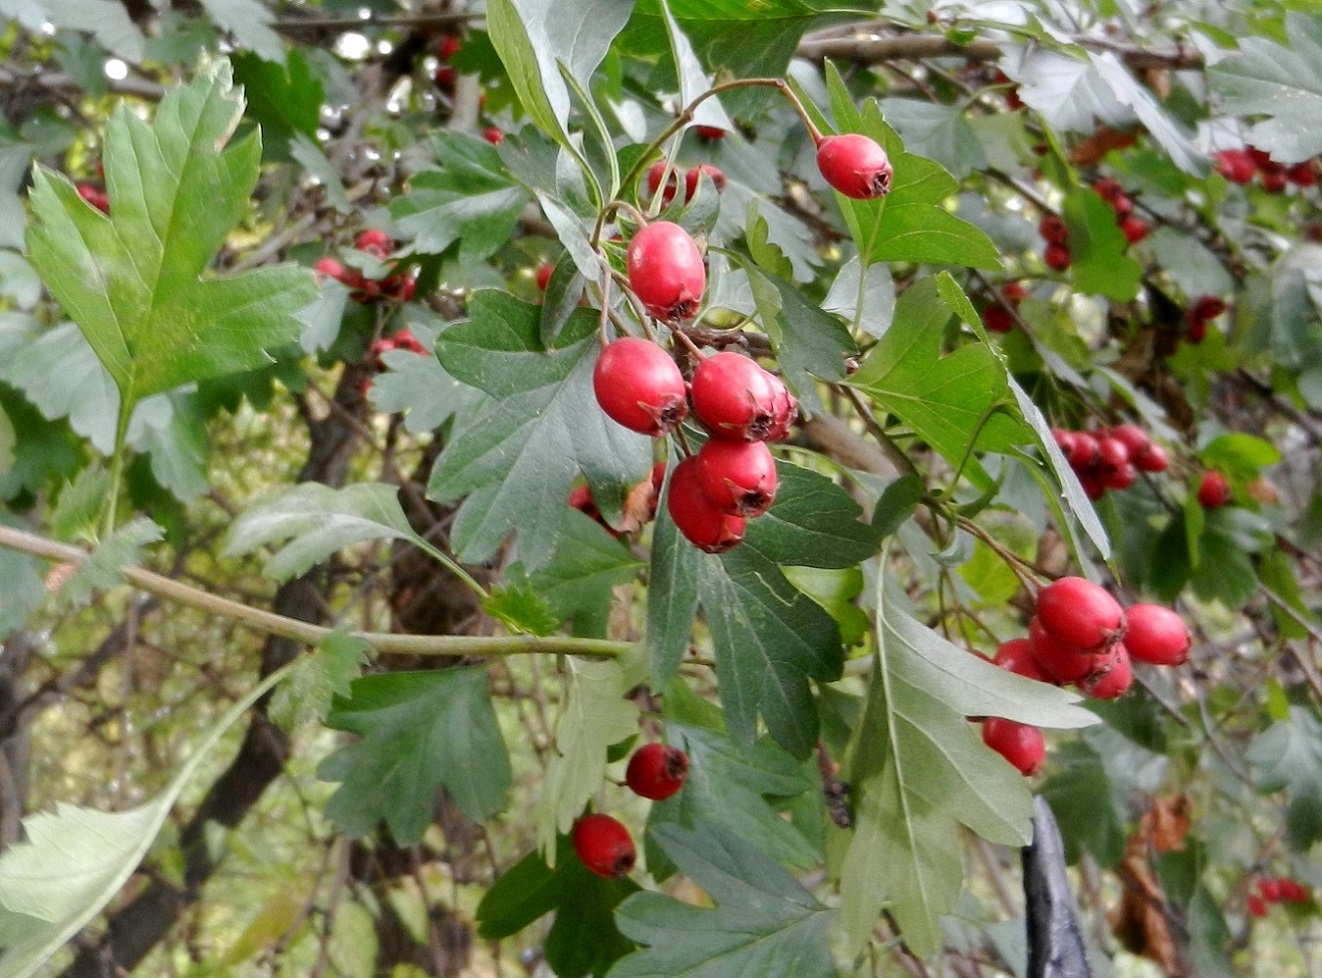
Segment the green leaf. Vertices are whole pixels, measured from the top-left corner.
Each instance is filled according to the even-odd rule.
[[[481,392],[453,378],[433,355],[424,356],[404,350],[392,350],[381,356],[386,371],[374,378],[369,396],[377,410],[388,413],[403,412],[405,429],[411,433],[419,434],[437,429],[452,417],[465,416],[476,411],[485,399]]]
[[[665,825],[652,830],[655,841],[687,877],[700,887],[717,906],[701,908],[655,892],[643,892],[628,898],[615,914],[618,926],[625,935],[649,947],[624,957],[609,971],[609,978],[647,978],[682,975],[692,978],[738,978],[755,974],[761,978],[833,978],[837,973],[831,957],[828,937],[832,914],[786,871],[734,832],[713,826],[686,827]]]
[[[372,831],[384,819],[396,841],[405,846],[417,843],[433,820],[437,789],[444,787],[467,817],[480,823],[504,809],[512,777],[509,758],[489,696],[485,668],[454,668],[424,672],[403,672],[365,676],[353,681],[349,698],[337,697],[325,723],[331,728],[358,734],[362,739],[333,753],[318,766],[318,777],[341,784],[325,805],[325,814],[352,838]]]
[[[59,602],[63,607],[85,605],[96,589],[111,589],[123,583],[122,567],[140,564],[143,558],[143,549],[147,544],[156,542],[163,538],[164,530],[149,519],[139,517],[120,527],[83,561],[64,583],[59,592]]]
[[[201,275],[231,229],[245,216],[258,174],[260,147],[255,135],[222,150],[243,109],[242,99],[231,91],[229,65],[220,61],[202,73],[192,85],[171,90],[164,98],[151,125],[121,105],[107,124],[104,159],[112,215],[106,216],[83,201],[67,177],[37,167],[31,197],[35,222],[26,235],[30,256],[54,296],[77,323],[121,392],[121,408],[185,383],[260,366],[270,360],[267,349],[297,340],[300,327],[293,314],[316,298],[312,273],[286,264],[203,281]]]
[[[311,72],[307,62],[298,48],[290,48],[284,66],[241,51],[232,58],[235,84],[243,87],[247,102],[246,117],[261,127],[264,159],[292,162],[292,142],[298,134],[315,142],[317,131],[321,123],[320,111],[325,98],[324,86]]]
[[[689,773],[681,792],[652,806],[648,825],[652,833],[660,825],[677,824],[690,829],[706,823],[734,832],[766,855],[802,870],[810,869],[821,859],[819,850],[800,829],[780,815],[790,800],[820,787],[814,762],[800,762],[766,738],[760,739],[749,750],[738,746],[722,731],[679,722],[667,717],[665,742],[684,751],[689,757]],[[658,880],[675,871],[663,849],[651,844],[655,837],[649,834],[648,869]]]
[[[203,6],[210,17],[220,28],[231,33],[240,46],[251,49],[268,61],[282,63],[285,56],[284,47],[280,37],[272,27],[273,14],[258,0],[201,0]]]
[[[659,517],[655,524],[650,556],[646,635],[646,642],[652,682],[656,688],[663,688],[670,683],[690,645],[699,598],[698,583],[698,567],[703,555],[682,538],[673,521],[667,517]]]
[[[547,564],[562,537],[569,508],[566,503],[574,478],[582,471],[596,489],[631,485],[651,465],[652,441],[611,421],[600,409],[593,394],[591,376],[599,350],[596,313],[581,309],[565,326],[558,347],[545,347],[540,337],[539,309],[496,290],[475,292],[469,303],[470,322],[448,329],[438,340],[438,357],[453,376],[492,395],[493,401],[448,443],[431,475],[428,498],[445,502],[463,497],[451,534],[452,544],[465,561],[479,563],[489,558],[511,532],[517,531],[519,557],[531,573]]]
[[[432,133],[433,152],[444,168],[416,173],[410,179],[408,192],[390,201],[390,214],[404,236],[414,237],[414,247],[419,252],[439,254],[458,241],[461,258],[467,262],[486,258],[511,239],[521,212],[530,199],[528,193],[508,177],[495,148],[484,141],[454,131],[444,130]]]
[[[1025,845],[1031,834],[1031,796],[1024,778],[1001,757],[985,747],[966,716],[1002,716],[1043,726],[1081,726],[1096,722],[1095,716],[1073,705],[1077,696],[1010,674],[981,657],[956,648],[879,596],[877,649],[864,710],[848,749],[846,778],[853,788],[856,828],[842,862],[840,926],[851,954],[865,945],[884,906],[893,914],[909,947],[920,957],[932,956],[943,945],[940,917],[953,909],[964,883],[957,825],[962,824],[995,843]]]
[[[691,42],[673,15],[672,4],[666,0],[644,0],[648,7],[654,6],[660,14],[665,25],[669,50],[673,57],[679,82],[679,102],[686,107],[712,86],[712,80],[703,73],[703,67],[697,60]],[[707,99],[697,107],[691,124],[712,126],[725,129],[732,129],[732,123],[716,99]]]
[[[1194,146],[1189,133],[1170,115],[1166,112],[1148,89],[1138,81],[1115,53],[1108,52],[1089,52],[1088,56],[1097,75],[1108,87],[1116,100],[1134,113],[1151,139],[1165,151],[1171,161],[1184,172],[1200,177],[1206,175],[1208,168],[1206,157]]]
[[[254,551],[265,544],[287,541],[265,564],[264,573],[275,580],[286,580],[300,574],[344,547],[369,540],[398,539],[420,542],[398,500],[398,487],[380,483],[360,483],[337,489],[310,481],[293,487],[274,498],[246,509],[230,526],[222,556],[233,556]]]
[[[479,935],[488,940],[512,936],[550,912],[556,913],[543,947],[548,965],[559,978],[582,978],[589,974],[603,976],[614,962],[636,947],[615,926],[614,911],[625,898],[641,889],[631,878],[607,879],[592,874],[574,854],[568,838],[562,835],[557,841],[554,869],[534,850],[500,876],[483,897],[476,912]]]
[[[986,169],[988,163],[986,155],[961,107],[911,98],[886,98],[881,103],[882,114],[902,139],[910,152],[933,159],[959,179],[967,177],[970,172]]]
[[[1244,756],[1253,774],[1255,786],[1262,792],[1284,791],[1286,800],[1285,821],[1287,840],[1294,851],[1304,853],[1322,838],[1322,723],[1313,712],[1305,708],[1291,706],[1288,720],[1275,723],[1255,739]]]
[[[13,846],[0,859],[0,945],[6,948],[0,958],[0,973],[7,978],[29,978],[87,924],[116,896],[146,855],[180,793],[218,745],[224,734],[255,702],[288,673],[283,670],[273,673],[222,715],[219,721],[203,736],[165,790],[150,802],[129,811],[108,813],[59,804],[54,814],[37,814],[24,820],[26,841]]]
[[[1117,224],[1113,209],[1094,190],[1086,189],[1066,197],[1064,215],[1069,231],[1072,282],[1079,292],[1102,295],[1120,302],[1132,300],[1137,294],[1143,268],[1137,261],[1127,255],[1128,242]]]
[[[554,752],[548,762],[539,797],[537,823],[539,844],[548,859],[555,854],[556,836],[567,832],[605,779],[608,747],[638,732],[638,707],[625,696],[630,687],[620,663],[615,660],[593,661],[567,656],[565,662],[567,692],[563,710],[557,721]]]
[[[1127,830],[1126,796],[1112,784],[1103,760],[1092,746],[1081,741],[1070,741],[1053,750],[1049,766],[1049,775],[1040,792],[1051,806],[1061,829],[1067,862],[1074,864],[1086,850],[1104,867],[1116,866],[1123,856]]]
[[[635,579],[644,565],[623,542],[614,538],[592,519],[580,513],[570,514],[561,543],[549,564],[531,576],[532,586],[562,620],[574,619],[574,634],[606,637],[607,619],[613,603],[613,588]]]
[[[49,518],[50,532],[58,539],[66,541],[94,541],[97,535],[99,519],[106,495],[110,487],[110,478],[105,469],[99,465],[90,465],[80,471],[74,481],[63,488],[59,495],[57,503]]]
[[[1234,480],[1247,482],[1258,476],[1262,470],[1281,461],[1281,453],[1273,444],[1259,437],[1242,433],[1228,433],[1214,438],[1198,452],[1198,458],[1209,468],[1219,469]]]
[[[1239,36],[1238,50],[1207,69],[1212,89],[1222,97],[1220,108],[1226,116],[1266,116],[1250,127],[1246,141],[1269,152],[1273,158],[1286,164],[1300,162],[1322,154],[1322,133],[1315,123],[1322,109],[1322,19],[1300,12],[1286,13],[1285,35],[1289,40],[1289,47],[1259,36]]]
[[[362,639],[337,631],[327,636],[318,648],[298,660],[288,680],[276,690],[269,708],[270,717],[284,729],[291,731],[315,721],[323,720],[331,709],[334,697],[347,697],[351,695],[351,683],[360,676],[368,661],[369,645]]]
[[[1006,367],[985,343],[966,343],[944,357],[939,352],[951,309],[940,299],[934,281],[927,278],[907,288],[898,301],[893,324],[846,383],[867,393],[883,409],[895,414],[952,465],[959,465],[974,446],[994,451],[1005,451],[1024,438],[1021,424],[1009,430],[986,422],[995,406],[1010,400]],[[978,459],[970,457],[965,470],[985,488],[990,482]]]
[[[51,25],[69,32],[90,32],[102,47],[132,64],[140,64],[145,54],[145,40],[141,31],[129,15],[128,9],[113,0],[44,0],[29,2],[0,2],[0,11],[15,18],[34,32],[41,32]]]
[[[41,603],[45,596],[44,582],[38,571],[39,566],[36,559],[14,550],[0,549],[0,632],[7,634],[23,627],[31,614]],[[27,528],[5,511],[0,510],[0,525]]]
[[[487,7],[487,32],[525,109],[542,130],[566,147],[570,141],[569,119],[572,102],[569,88],[560,73],[560,64],[585,89],[590,89],[593,75],[616,36],[626,23],[633,5],[612,0],[584,0],[568,5],[551,0],[489,0]]]
[[[847,492],[830,479],[809,469],[782,460],[777,463],[778,490],[771,509],[763,516],[748,523],[744,544],[770,561],[779,564],[841,569],[854,566],[875,553],[881,537],[876,528],[859,520],[863,510]]]
[[[860,132],[878,141],[886,151],[894,170],[893,188],[887,196],[869,201],[854,200],[835,194],[862,259],[867,262],[924,262],[992,269],[1000,268],[1000,251],[979,228],[953,215],[945,206],[958,192],[958,182],[936,162],[906,151],[900,137],[883,121],[876,101],[868,101],[860,115],[833,65],[827,64],[833,111],[841,131]]]

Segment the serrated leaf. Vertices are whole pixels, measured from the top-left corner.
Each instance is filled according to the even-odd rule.
[[[705,73],[695,54],[691,42],[675,19],[669,0],[651,0],[664,22],[670,51],[674,59],[679,83],[679,104],[686,106],[712,87],[712,81]],[[734,127],[717,99],[709,98],[699,105],[694,113],[691,125],[711,126],[728,130]]]
[[[1203,177],[1209,168],[1206,157],[1194,147],[1189,134],[1160,105],[1148,89],[1137,80],[1114,53],[1109,52],[1089,52],[1088,56],[1094,69],[1119,103],[1133,112],[1151,137],[1165,152],[1173,163],[1188,174]]]
[[[324,807],[326,814],[350,837],[361,837],[384,820],[396,841],[405,846],[417,843],[435,816],[436,791],[443,786],[468,818],[481,823],[504,808],[512,778],[509,758],[489,696],[485,668],[456,668],[422,672],[403,672],[365,676],[353,681],[349,698],[336,698],[325,725],[360,735],[361,739],[334,752],[318,766],[318,778],[341,783]]]
[[[1297,11],[1287,12],[1284,35],[1289,38],[1289,47],[1264,37],[1244,36],[1238,38],[1239,49],[1207,69],[1211,85],[1222,97],[1221,109],[1225,115],[1266,116],[1250,127],[1248,142],[1269,152],[1274,159],[1287,164],[1301,162],[1322,153],[1322,133],[1314,122],[1322,112],[1322,27],[1322,19]]]
[[[17,18],[32,30],[40,32],[49,24],[68,31],[90,32],[105,49],[132,64],[140,64],[145,54],[145,40],[141,31],[130,16],[127,8],[113,0],[42,0],[38,3],[26,4],[21,0],[16,3],[12,1],[0,4],[0,11]]]
[[[732,831],[775,860],[806,871],[818,862],[821,856],[814,844],[795,825],[781,817],[781,811],[792,799],[821,786],[812,762],[799,761],[767,739],[761,739],[749,749],[742,748],[721,731],[679,722],[667,717],[665,742],[684,751],[689,757],[688,775],[680,793],[652,806],[648,830],[674,823],[690,829],[706,823]],[[648,842],[648,870],[659,880],[674,870],[664,851]],[[775,808],[767,799],[775,798],[782,804]]]
[[[626,697],[629,687],[620,663],[614,660],[593,661],[569,656],[564,658],[567,691],[563,710],[557,721],[554,752],[549,760],[541,788],[537,816],[538,842],[547,860],[555,857],[556,838],[569,830],[605,777],[608,747],[636,733],[638,728],[638,707]]]
[[[140,564],[143,558],[143,549],[147,544],[156,542],[163,538],[164,532],[160,526],[145,517],[140,517],[121,526],[83,561],[65,582],[58,593],[59,602],[63,607],[83,605],[89,600],[94,590],[114,588],[123,582],[122,567]]]
[[[869,100],[859,114],[834,65],[827,64],[833,111],[841,131],[860,132],[878,141],[886,151],[895,173],[889,195],[869,201],[854,200],[835,194],[862,259],[867,262],[909,262],[938,263],[989,269],[1000,268],[1000,252],[983,231],[951,213],[944,205],[958,193],[958,182],[936,162],[906,151],[902,140],[882,119],[877,103]]]
[[[862,262],[855,256],[842,266],[822,304],[823,310],[844,316],[874,338],[880,338],[891,325],[896,299],[894,282],[887,265],[877,264],[869,265],[864,274]],[[860,276],[865,274],[866,277],[860,294]]]
[[[470,322],[449,329],[438,339],[437,354],[451,375],[492,395],[493,401],[448,443],[431,475],[428,496],[440,502],[464,497],[451,532],[451,542],[465,561],[479,563],[489,558],[510,533],[517,531],[518,555],[531,573],[547,564],[562,537],[569,508],[565,503],[578,472],[584,473],[595,488],[628,486],[651,464],[652,441],[613,422],[599,409],[590,377],[600,348],[596,333],[597,314],[582,310],[569,319],[556,347],[545,347],[540,337],[539,309],[496,290],[475,292],[469,303]]]
[[[738,978],[754,974],[764,978],[833,978],[837,973],[830,954],[829,935],[832,912],[822,905],[787,872],[738,835],[714,826],[684,827],[668,824],[654,829],[654,839],[685,875],[702,888],[717,906],[700,908],[654,892],[639,893],[626,900],[616,913],[617,925],[625,935],[648,947],[622,958],[610,971],[608,978],[653,978],[682,975],[692,978]]]
[[[469,262],[486,258],[510,240],[521,212],[530,199],[526,190],[511,181],[495,148],[484,141],[448,129],[432,134],[433,151],[444,169],[421,171],[410,178],[408,192],[391,200],[389,212],[403,234],[414,239],[414,247],[419,252],[441,254],[457,241],[461,258]]]
[[[250,49],[269,61],[281,63],[285,56],[284,46],[280,37],[272,27],[273,14],[257,0],[201,0],[202,5],[211,18],[221,29],[232,33],[240,46]]]
[[[635,579],[644,565],[622,542],[610,536],[605,529],[584,514],[570,514],[561,544],[549,564],[531,576],[531,584],[562,620],[573,619],[574,634],[605,637],[607,620],[613,601],[613,588]]]
[[[1305,852],[1322,838],[1322,724],[1311,710],[1293,705],[1289,711],[1289,719],[1275,723],[1255,739],[1244,756],[1253,774],[1255,787],[1262,792],[1285,792],[1285,827],[1290,847],[1297,852]]]
[[[483,393],[451,377],[435,357],[429,354],[425,356],[402,350],[393,350],[383,354],[381,358],[387,369],[373,380],[369,396],[377,410],[389,413],[403,412],[405,430],[415,434],[434,430],[453,417],[467,415],[477,410],[484,400]]]
[[[1117,792],[1109,779],[1104,761],[1091,746],[1081,741],[1071,741],[1052,751],[1048,776],[1040,791],[1051,806],[1062,831],[1067,862],[1075,863],[1086,850],[1104,867],[1115,866],[1123,856],[1126,837],[1126,799],[1123,792]]]
[[[351,693],[351,682],[360,676],[368,661],[369,645],[362,639],[337,631],[326,637],[317,649],[297,661],[288,680],[275,691],[269,709],[270,717],[284,729],[292,731],[315,720],[322,720],[330,711],[334,697],[348,697]]]
[[[1069,229],[1069,243],[1073,284],[1079,292],[1102,295],[1120,302],[1132,300],[1137,294],[1143,271],[1142,266],[1127,254],[1128,242],[1117,224],[1114,211],[1094,190],[1084,190],[1067,197],[1063,213]]]
[[[851,954],[867,943],[883,906],[894,916],[908,946],[921,958],[935,954],[942,945],[941,916],[952,911],[964,885],[957,826],[963,825],[994,842],[1021,846],[1031,838],[1031,796],[1024,778],[1001,757],[983,746],[967,716],[1000,716],[1045,726],[1080,726],[1097,721],[1094,715],[1073,705],[1077,696],[1018,677],[950,644],[878,594],[877,647],[864,712],[849,746],[846,778],[853,788],[856,828],[842,862],[840,926]]]
[[[491,588],[487,596],[482,602],[483,612],[504,623],[512,632],[544,636],[554,633],[564,623],[553,611],[535,586],[526,579],[512,579],[503,585]]]
[[[253,551],[267,544],[287,541],[264,565],[264,574],[279,581],[296,576],[344,547],[369,540],[400,539],[417,542],[417,538],[399,502],[397,487],[379,483],[360,483],[337,489],[318,483],[302,483],[244,511],[230,526],[222,556],[233,556]]]
[[[0,945],[6,948],[0,958],[0,973],[7,978],[29,978],[117,895],[147,853],[179,795],[231,726],[267,691],[287,674],[282,670],[271,674],[247,695],[233,705],[202,738],[164,791],[153,800],[130,811],[107,813],[58,804],[55,814],[38,814],[23,820],[27,841],[15,845],[0,857]]]
[[[968,343],[942,357],[940,350],[945,327],[952,309],[940,299],[934,280],[925,279],[907,288],[897,303],[893,325],[845,382],[867,393],[882,409],[894,413],[952,465],[960,465],[975,445],[988,451],[1005,451],[1029,439],[1023,425],[1008,418],[990,418],[993,408],[1010,400],[1006,367],[985,343]],[[991,484],[979,461],[970,456],[964,468],[983,488]]]
[[[65,541],[92,540],[96,538],[99,519],[110,485],[110,478],[105,469],[98,465],[92,465],[81,470],[73,482],[65,486],[60,493],[55,507],[49,517],[50,532],[57,538]]]
[[[779,564],[828,568],[846,568],[857,564],[875,554],[880,538],[877,528],[861,521],[862,508],[847,492],[827,477],[811,470],[780,460],[777,464],[778,490],[771,509],[761,517],[748,523],[744,544],[770,561]]]
[[[1029,48],[1017,65],[1007,66],[1007,73],[1017,84],[1017,92],[1022,100],[1041,115],[1053,129],[1060,131],[1092,132],[1099,121],[1115,128],[1124,128],[1133,121],[1133,113],[1117,99],[1092,62],[1043,46]]]
[[[694,619],[698,609],[698,564],[703,555],[681,538],[673,520],[659,517],[655,525],[650,556],[646,635],[646,645],[653,684],[659,688],[666,687],[675,675],[691,641]]]
[[[300,136],[314,146],[321,120],[320,111],[325,98],[324,86],[310,71],[307,61],[298,48],[290,48],[284,66],[243,51],[232,58],[235,84],[242,86],[247,100],[246,117],[261,126],[264,157],[269,160],[292,161],[294,139]]]
[[[961,106],[910,98],[886,98],[881,104],[883,115],[902,139],[910,152],[936,160],[956,178],[964,179],[970,172],[987,168],[987,159],[982,147]]]
[[[36,168],[31,199],[35,221],[26,235],[31,259],[61,306],[73,317],[116,384],[124,410],[150,395],[201,379],[258,367],[270,360],[267,349],[296,340],[300,328],[293,314],[311,302],[316,295],[312,273],[289,265],[262,268],[223,278],[201,279],[213,254],[245,214],[258,176],[260,142],[252,136],[223,149],[243,110],[242,99],[231,90],[229,64],[220,61],[202,72],[193,84],[171,90],[161,102],[153,123],[144,122],[125,106],[117,108],[106,127],[104,163],[111,206],[109,217],[84,202],[66,176]]]
[[[0,632],[7,634],[25,626],[30,615],[41,603],[45,596],[44,582],[38,571],[38,563],[33,557],[14,550],[0,549]],[[0,510],[0,525],[27,528],[25,524],[21,524],[6,512]]]

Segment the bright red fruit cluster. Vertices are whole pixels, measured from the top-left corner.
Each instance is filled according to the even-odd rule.
[[[1077,476],[1089,499],[1098,500],[1108,489],[1125,490],[1137,481],[1139,471],[1154,473],[1165,471],[1170,463],[1165,449],[1151,441],[1146,433],[1136,425],[1126,423],[1115,427],[1094,432],[1053,429],[1054,439]]]
[[[658,160],[647,170],[646,179],[649,194],[655,195],[665,179],[665,184],[662,200],[664,206],[669,206],[675,197],[681,180],[681,172],[675,168],[668,168],[666,161]],[[683,172],[684,196],[681,203],[687,203],[696,195],[701,177],[705,174],[713,183],[718,193],[724,190],[727,181],[723,172],[713,164],[705,163],[689,168]]]
[[[1151,227],[1148,222],[1134,214],[1134,203],[1117,180],[1110,178],[1103,178],[1093,183],[1093,188],[1112,208],[1116,216],[1117,223],[1129,244],[1135,244],[1142,240],[1150,233]]]
[[[1263,189],[1270,193],[1283,193],[1290,183],[1305,189],[1318,184],[1320,173],[1317,159],[1309,160],[1290,166],[1277,162],[1266,152],[1255,147],[1222,151],[1214,155],[1214,168],[1229,181],[1241,185],[1248,185],[1257,177]]]
[[[1250,914],[1255,917],[1263,917],[1267,912],[1269,905],[1277,903],[1291,903],[1298,904],[1307,903],[1311,898],[1311,892],[1296,880],[1286,877],[1263,877],[1257,881],[1257,893],[1247,895],[1246,905]]]
[[[1028,678],[1061,686],[1074,685],[1093,698],[1114,699],[1127,691],[1133,680],[1131,659],[1155,665],[1178,665],[1186,659],[1192,639],[1179,614],[1160,605],[1136,604],[1125,609],[1103,588],[1081,577],[1062,577],[1039,591],[1034,617],[1029,622],[1029,638],[1009,640],[998,648],[992,660],[996,665]],[[983,740],[1027,776],[1039,771],[1046,752],[1041,733],[1036,727],[1000,718],[989,718],[983,725]]]
[[[1192,343],[1197,344],[1202,342],[1205,337],[1208,322],[1224,313],[1227,308],[1225,301],[1216,295],[1205,295],[1198,298],[1185,314],[1187,329],[1186,338]]]
[[[314,270],[318,275],[337,280],[351,289],[350,298],[358,302],[368,302],[378,299],[388,299],[405,302],[413,298],[417,281],[411,272],[396,272],[377,279],[368,278],[360,269],[347,266],[335,258],[327,256],[318,260],[314,265]],[[380,229],[368,228],[359,233],[355,239],[354,245],[356,249],[384,262],[395,248],[395,242],[388,233]]]
[[[1064,219],[1054,213],[1049,212],[1043,216],[1039,223],[1039,234],[1045,243],[1044,262],[1048,267],[1056,271],[1064,271],[1072,264],[1072,257],[1068,244],[1069,231]]]

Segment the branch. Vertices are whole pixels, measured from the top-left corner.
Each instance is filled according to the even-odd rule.
[[[435,636],[372,632],[352,632],[353,636],[362,639],[377,653],[425,656],[473,656],[489,658],[543,652],[608,657],[622,656],[630,646],[628,642],[558,636],[541,637],[526,635],[498,636]],[[166,600],[231,619],[246,627],[308,645],[319,645],[336,630],[253,607],[213,594],[139,567],[125,567],[120,570],[126,580],[140,590]],[[89,555],[81,549],[0,525],[0,547],[63,563],[83,563]]]

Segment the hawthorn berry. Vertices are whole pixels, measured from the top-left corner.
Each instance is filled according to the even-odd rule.
[[[1048,632],[1062,644],[1087,651],[1097,650],[1123,636],[1125,624],[1124,612],[1118,602],[1102,587],[1082,577],[1062,577],[1042,589],[1037,596],[1036,616]]]
[[[718,438],[753,441],[774,440],[785,435],[797,409],[797,403],[781,381],[750,358],[727,350],[702,360],[694,370],[691,394],[694,411],[706,427]]]
[[[1058,214],[1048,213],[1041,218],[1038,230],[1043,240],[1049,243],[1065,245],[1068,240],[1068,228],[1065,222]]]
[[[986,306],[982,313],[982,321],[984,326],[989,332],[1004,333],[1010,332],[1014,326],[1014,319],[1011,313],[1004,306],[997,304]]]
[[[1214,169],[1231,182],[1243,185],[1248,184],[1252,179],[1256,171],[1256,167],[1251,156],[1244,150],[1226,150],[1216,154],[1214,158]]]
[[[1205,472],[1201,480],[1197,493],[1197,499],[1201,506],[1208,509],[1219,508],[1231,502],[1232,498],[1232,492],[1228,481],[1224,474],[1217,470],[1213,469]]]
[[[670,323],[691,318],[698,310],[706,284],[706,273],[702,256],[691,236],[678,225],[668,221],[656,221],[640,229],[629,242],[626,263],[630,285],[647,310],[655,317]]]
[[[1031,776],[1040,770],[1045,758],[1045,745],[1042,733],[1037,727],[1000,717],[989,717],[982,724],[982,738],[985,744],[1003,757],[1025,776]]]
[[[483,130],[483,138],[489,143],[493,145],[498,145],[504,140],[505,136],[504,132],[498,127],[494,126],[490,126]]]
[[[1183,619],[1172,609],[1154,604],[1135,604],[1125,610],[1128,629],[1124,642],[1132,659],[1152,664],[1168,666],[1179,665],[1186,660],[1191,642],[1191,637]]]
[[[394,241],[388,233],[380,229],[370,228],[362,231],[355,238],[354,247],[359,250],[373,255],[380,259],[386,258],[394,247]]]
[[[1149,443],[1135,458],[1135,464],[1139,470],[1151,473],[1165,472],[1169,466],[1169,458],[1164,448],[1154,443]]]
[[[736,441],[713,437],[704,444],[695,456],[699,483],[708,499],[721,511],[749,518],[760,516],[771,506],[777,487],[777,475],[774,458],[763,441]]]
[[[1044,263],[1050,268],[1056,271],[1064,271],[1069,268],[1072,262],[1072,257],[1067,245],[1057,242],[1049,242],[1044,251]]]
[[[631,430],[656,437],[666,434],[686,416],[688,408],[684,378],[674,360],[666,350],[652,341],[637,337],[623,337],[608,344],[598,357],[593,374],[593,386],[598,404],[611,419]]]
[[[636,861],[636,849],[628,829],[614,817],[603,813],[592,813],[583,816],[576,821],[572,831],[572,843],[579,858],[592,873],[605,878],[618,878],[626,876],[632,869]]]
[[[555,267],[551,262],[546,262],[541,264],[536,268],[535,275],[535,279],[538,289],[544,292],[548,286]]]
[[[1093,657],[1095,662],[1093,671],[1079,683],[1081,689],[1089,696],[1100,699],[1114,699],[1124,694],[1132,684],[1133,677],[1131,659],[1125,643],[1117,642],[1109,648],[1105,654]]]
[[[1038,617],[1034,616],[1029,623],[1029,643],[1034,660],[1050,681],[1058,685],[1065,685],[1083,680],[1093,671],[1095,658],[1091,653],[1062,641],[1047,630]]]
[[[338,281],[346,281],[346,268],[341,262],[334,258],[327,256],[319,259],[314,263],[313,270],[319,277],[334,279]]]
[[[105,214],[109,214],[109,202],[107,192],[93,185],[85,183],[79,183],[76,188],[80,197],[93,207]]]
[[[1134,459],[1150,444],[1150,440],[1146,432],[1137,425],[1130,423],[1124,423],[1109,430],[1109,437],[1119,441],[1128,450],[1130,460]]]
[[[1131,215],[1124,218],[1120,224],[1120,228],[1129,244],[1137,244],[1146,238],[1152,229],[1148,222],[1136,216]]]
[[[727,133],[723,128],[712,126],[697,125],[693,129],[700,139],[710,142],[718,141],[724,138]]]
[[[830,186],[847,197],[866,200],[884,196],[890,192],[893,180],[893,169],[886,152],[876,141],[862,134],[850,133],[823,137],[817,143],[817,163],[822,176]]]
[[[663,800],[676,794],[682,787],[687,777],[689,761],[688,757],[683,751],[671,746],[659,743],[648,743],[636,750],[628,762],[625,777],[626,783],[632,791],[642,797],[652,800]]]
[[[999,645],[992,659],[994,664],[1015,674],[1042,682],[1051,683],[1052,679],[1043,671],[1033,654],[1029,639],[1018,638],[1009,640]]]
[[[437,47],[437,56],[443,61],[447,61],[454,57],[462,48],[462,43],[456,35],[450,34],[446,34],[441,37]]]
[[[649,167],[645,177],[649,193],[654,196],[661,187],[662,181],[666,176],[668,165],[665,160],[658,160]],[[676,194],[680,184],[680,175],[678,169],[669,166],[669,173],[663,195],[663,206],[669,206]]]
[[[685,175],[685,181],[686,201],[691,199],[696,195],[701,176],[705,174],[712,182],[718,193],[724,190],[727,181],[723,172],[716,166],[704,163],[689,169]]]
[[[746,524],[746,518],[722,512],[707,496],[703,490],[696,469],[696,456],[683,459],[671,474],[669,487],[666,495],[667,509],[677,528],[690,543],[708,553],[719,553],[731,549],[742,541]]]

